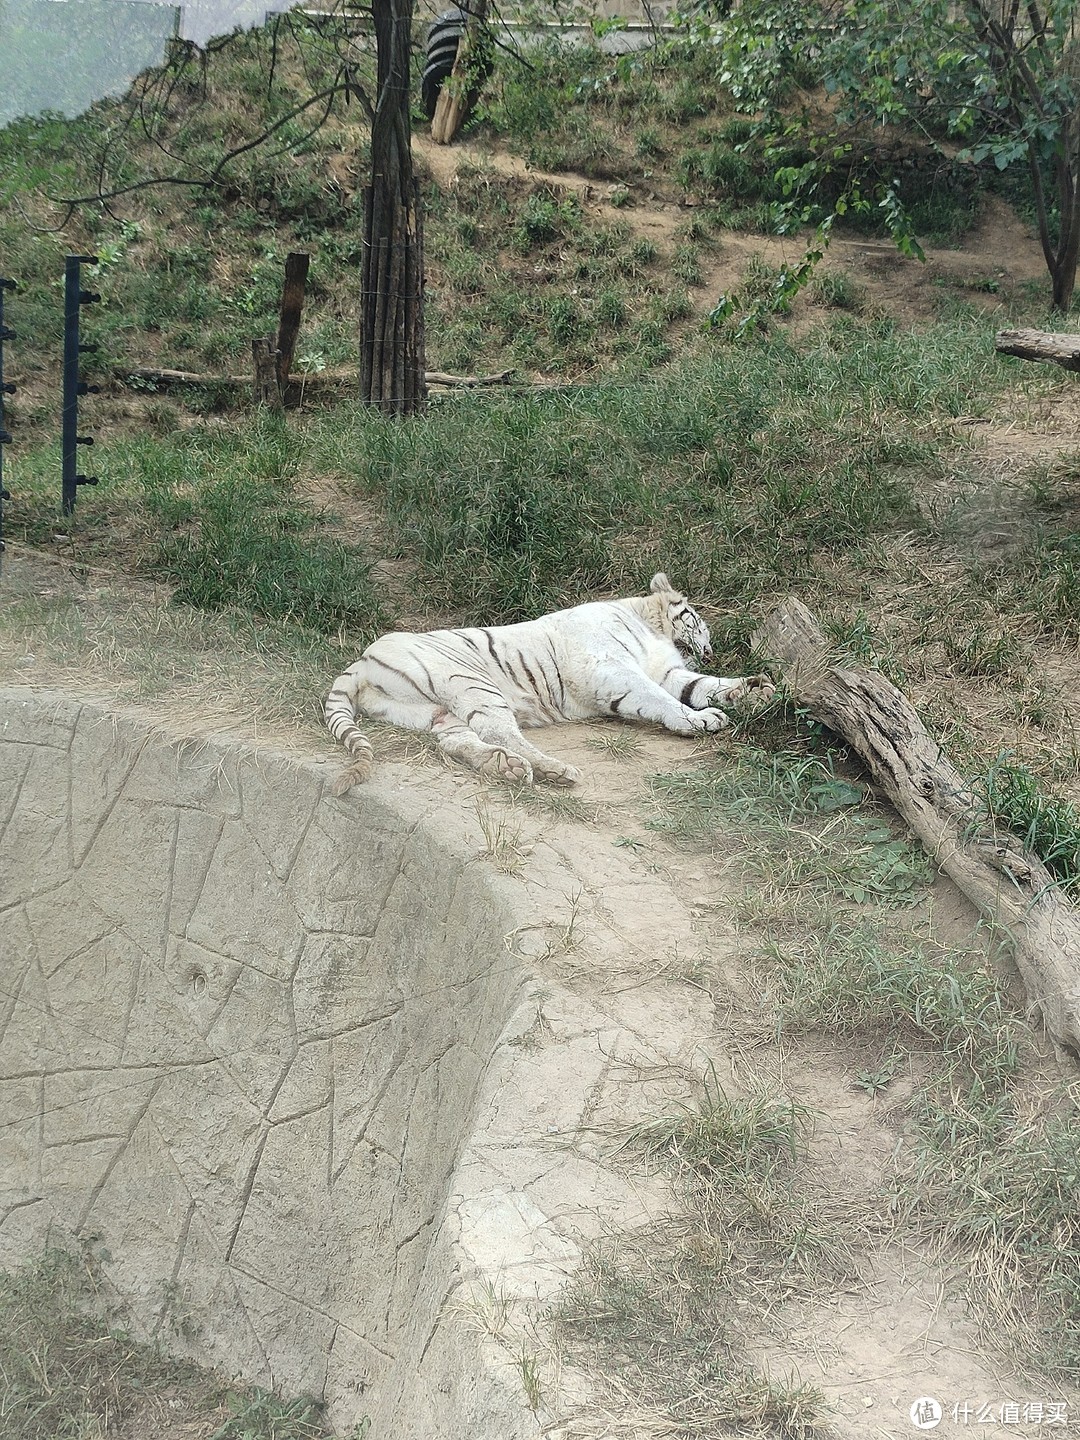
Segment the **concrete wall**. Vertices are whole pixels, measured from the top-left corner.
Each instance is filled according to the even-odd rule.
[[[411,790],[367,787],[340,801],[330,798],[318,766],[265,756],[229,742],[179,742],[144,724],[62,696],[0,691],[0,1264],[7,1266],[65,1236],[98,1235],[109,1256],[105,1273],[148,1332],[256,1382],[325,1396],[339,1425],[371,1413],[377,1436],[511,1437],[535,1433],[536,1420],[483,1372],[473,1342],[446,1322],[443,1304],[456,1282],[458,1229],[470,1203],[454,1175],[492,1055],[519,1013],[526,980],[506,943],[516,920],[500,881]]]

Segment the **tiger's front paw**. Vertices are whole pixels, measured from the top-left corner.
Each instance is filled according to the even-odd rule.
[[[744,709],[751,709],[765,704],[772,699],[776,691],[776,686],[770,676],[761,672],[760,674],[743,678],[724,695],[724,703]]]
[[[700,710],[687,712],[691,731],[713,733],[725,728],[730,724],[729,718],[722,710],[714,708],[708,708]]]

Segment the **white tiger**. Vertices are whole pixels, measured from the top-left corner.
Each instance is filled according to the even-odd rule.
[[[544,753],[527,740],[519,727],[608,716],[656,722],[674,733],[691,736],[724,728],[729,717],[715,705],[771,697],[774,687],[767,676],[720,678],[697,674],[694,660],[712,660],[709,630],[701,617],[662,572],[653,577],[648,596],[582,604],[523,623],[411,633],[398,631],[379,638],[335,681],[325,705],[325,723],[353,759],[333,789],[339,795],[371,772],[373,749],[355,722],[357,712],[410,729],[431,731],[446,754],[477,769],[529,784],[535,779],[567,785],[579,780],[581,771]]]

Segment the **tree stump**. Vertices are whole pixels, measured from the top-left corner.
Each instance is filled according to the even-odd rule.
[[[279,388],[287,403],[289,381],[301,319],[307,277],[311,258],[306,252],[291,252],[287,255],[276,346],[277,354],[277,376]]]
[[[948,874],[983,915],[1007,932],[1032,1011],[1038,1014],[1053,1041],[1080,1057],[1080,914],[1064,896],[1051,873],[1010,833],[1000,831],[926,728],[905,696],[879,673],[833,663],[825,637],[810,612],[797,598],[789,597],[768,618],[753,644],[777,664],[786,687],[798,704],[848,742],[936,864]]]
[[[252,338],[252,347],[255,397],[258,402],[273,410],[280,410],[282,406],[282,394],[278,379],[276,342],[273,337]]]
[[[450,77],[441,87],[431,125],[431,138],[436,143],[445,145],[451,143],[468,117],[476,101],[479,84],[473,72],[477,65],[484,70],[484,58],[482,53],[483,37],[488,8],[488,0],[472,0],[469,10],[469,19],[459,45]]]

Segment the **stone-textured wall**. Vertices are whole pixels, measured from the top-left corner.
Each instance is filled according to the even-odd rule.
[[[444,1205],[487,1061],[521,994],[522,978],[504,942],[515,920],[492,872],[474,864],[447,820],[413,790],[370,786],[341,802],[331,799],[317,767],[254,752],[227,741],[190,743],[62,696],[0,693],[0,1265],[37,1252],[47,1236],[99,1234],[110,1256],[105,1272],[147,1330],[174,1342],[194,1322],[193,1352],[253,1381],[326,1396],[339,1423],[394,1401],[401,1423],[383,1413],[377,1434],[488,1434],[465,1350],[435,1334],[455,1263]],[[420,1379],[427,1348],[457,1355],[453,1380]],[[472,1418],[464,1429],[451,1396],[464,1386]],[[519,1434],[504,1416],[499,1435]]]

